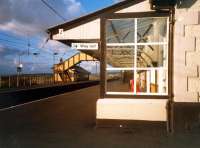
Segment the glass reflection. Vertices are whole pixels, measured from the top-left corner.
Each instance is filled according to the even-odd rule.
[[[106,23],[106,42],[109,43],[130,43],[134,42],[135,24],[135,23],[134,19],[117,19],[113,20],[108,20]]]
[[[129,70],[127,71],[120,70],[118,71],[107,71],[107,92],[133,92],[134,90],[133,86],[131,86],[131,80],[134,80],[134,71]]]
[[[153,70],[137,70],[136,76],[136,80],[134,80],[134,72],[133,70],[129,70],[107,71],[107,92],[127,92],[133,94],[135,93],[140,94],[160,93],[161,94],[167,93],[167,70],[159,69]],[[134,89],[135,87],[136,89],[136,90]]]
[[[163,42],[167,40],[167,18],[141,18],[137,19],[137,41],[138,43],[145,42],[143,43],[152,42]]]
[[[166,67],[167,65],[167,46],[165,45],[140,45],[142,46],[137,46],[137,67]]]
[[[123,68],[130,67],[134,67],[134,46],[118,46],[114,47],[107,47],[106,56],[107,63],[113,67],[119,67]],[[108,68],[108,65],[107,66]]]

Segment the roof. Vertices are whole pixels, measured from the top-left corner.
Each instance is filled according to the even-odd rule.
[[[53,27],[51,27],[46,31],[51,34],[56,32],[57,32],[59,28],[61,28],[65,30],[67,30],[75,27],[80,25],[81,24],[86,23],[93,20],[98,18],[104,15],[104,14],[116,12],[117,11],[135,4],[145,1],[146,0],[125,0],[123,1],[110,6],[97,11],[78,18],[62,24],[57,25]]]

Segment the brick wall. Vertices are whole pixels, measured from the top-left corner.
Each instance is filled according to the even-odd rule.
[[[175,25],[174,47],[174,98],[175,102],[200,102],[200,47],[200,8],[196,2],[192,7],[185,9],[176,9],[175,20],[176,20]]]

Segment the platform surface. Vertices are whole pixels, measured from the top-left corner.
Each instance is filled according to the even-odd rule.
[[[98,98],[99,91],[99,86],[95,86],[60,95],[14,108],[0,112],[0,148],[134,148],[132,147],[141,148],[175,148],[179,147],[184,148],[199,148],[200,142],[200,130],[196,130],[189,133],[170,135],[166,133],[166,128],[161,126],[143,127],[141,124],[139,127],[131,128],[122,127],[120,128],[95,128],[96,105],[96,101]]]

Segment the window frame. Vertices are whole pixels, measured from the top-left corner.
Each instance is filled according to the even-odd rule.
[[[102,17],[101,18],[101,54],[100,52],[101,60],[101,64],[100,68],[101,76],[100,74],[101,79],[100,84],[100,97],[103,98],[136,98],[147,99],[151,98],[156,99],[169,99],[172,95],[172,89],[170,89],[172,82],[172,72],[171,74],[172,68],[172,59],[171,54],[172,50],[171,45],[171,36],[170,24],[171,26],[170,19],[170,12],[168,11],[163,11],[159,12],[153,11],[149,11],[151,12],[127,13],[118,13],[108,14]],[[168,47],[167,58],[168,56],[167,67],[168,71],[167,75],[168,79],[167,84],[168,89],[167,90],[166,95],[152,94],[144,94],[146,95],[140,94],[130,94],[126,93],[122,94],[106,93],[107,89],[106,85],[107,81],[106,76],[107,72],[107,68],[106,63],[107,65],[106,56],[106,50],[107,46],[106,41],[106,21],[112,19],[122,19],[139,18],[143,18],[146,17],[167,17],[168,19],[168,25],[167,23],[168,32],[167,36],[168,40],[167,43]],[[134,70],[135,72],[138,70]]]

